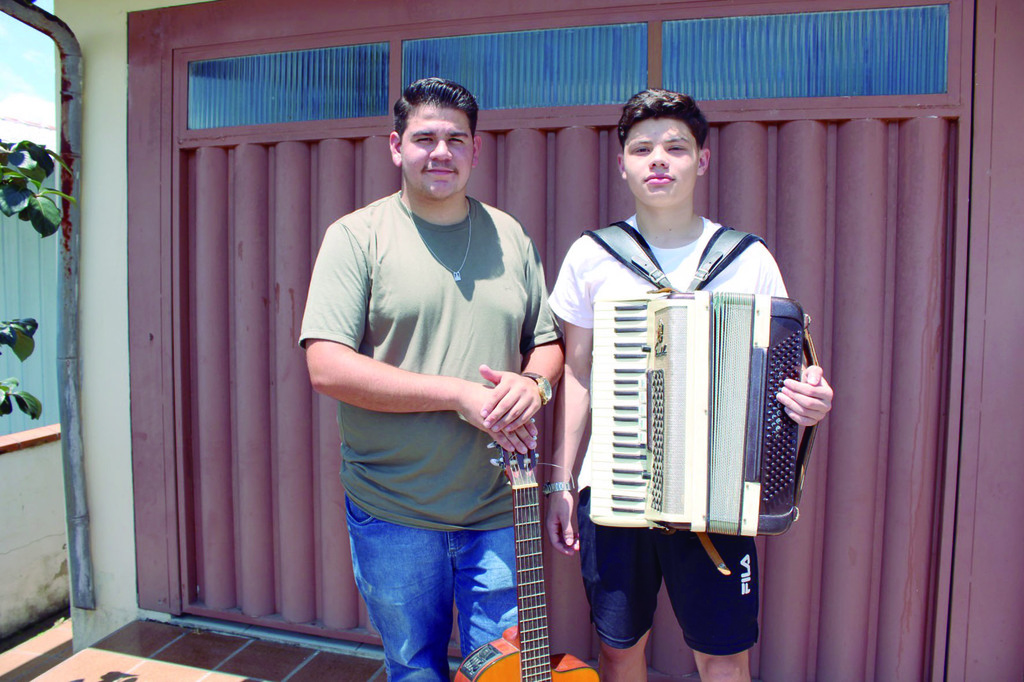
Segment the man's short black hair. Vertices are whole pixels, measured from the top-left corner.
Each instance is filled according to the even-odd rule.
[[[681,121],[687,125],[699,147],[703,148],[709,129],[707,120],[694,100],[688,95],[661,89],[647,89],[636,94],[624,105],[623,112],[618,124],[618,139],[623,147],[629,132],[633,126],[645,120],[655,118],[669,118]]]
[[[464,113],[469,120],[471,134],[475,135],[477,121],[478,105],[473,95],[463,86],[450,80],[437,77],[428,77],[416,81],[407,86],[394,106],[394,128],[399,136],[403,135],[407,125],[408,118],[414,108],[421,106],[430,106],[455,109]]]

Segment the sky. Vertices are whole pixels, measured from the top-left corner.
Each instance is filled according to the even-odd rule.
[[[48,37],[4,13],[0,12],[0,80],[0,138],[7,139],[15,137],[35,139],[34,128],[52,129],[54,125],[56,90],[56,54],[53,41]],[[37,0],[36,5],[50,13],[53,9],[53,0]],[[44,132],[44,139],[36,141],[47,142]]]

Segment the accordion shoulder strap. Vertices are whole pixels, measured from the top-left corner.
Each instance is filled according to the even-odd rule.
[[[621,263],[632,271],[661,289],[675,289],[664,273],[653,252],[641,233],[624,221],[619,221],[607,227],[582,233],[593,239]],[[687,291],[697,291],[702,289],[750,245],[763,240],[755,235],[722,226],[710,239],[701,257],[700,263]]]
[[[704,288],[711,280],[731,263],[748,247],[757,242],[763,243],[762,239],[755,235],[723,226],[711,238],[702,255],[700,263],[687,291],[698,291]]]
[[[634,228],[624,221],[620,221],[602,229],[585,231],[583,234],[593,239],[621,263],[635,273],[660,288],[674,289],[643,236]]]

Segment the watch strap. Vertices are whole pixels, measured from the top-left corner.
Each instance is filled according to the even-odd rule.
[[[556,482],[549,482],[544,484],[543,489],[543,494],[548,495],[554,492],[565,491],[571,491],[575,489],[571,482],[561,481]]]

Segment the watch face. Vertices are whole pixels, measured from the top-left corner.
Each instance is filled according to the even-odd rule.
[[[538,387],[541,397],[542,405],[546,405],[552,396],[552,388],[550,382],[542,375],[532,372],[528,372],[523,375],[534,380]]]
[[[550,383],[545,377],[540,377],[536,380],[541,394],[543,404],[546,404],[550,399],[552,395],[552,391]]]

